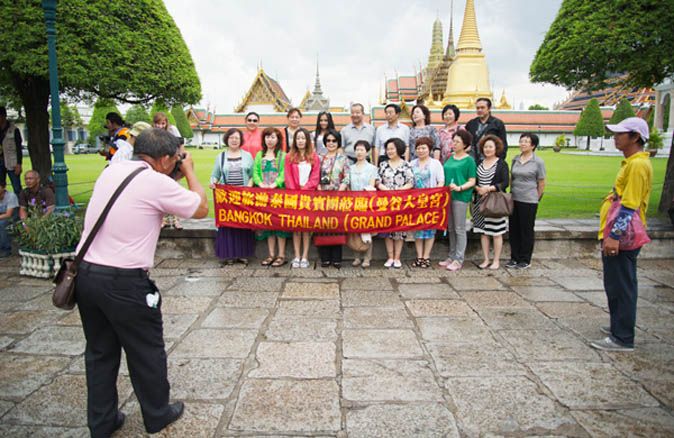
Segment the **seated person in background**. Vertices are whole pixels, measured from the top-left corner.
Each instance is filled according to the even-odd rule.
[[[33,207],[47,215],[51,213],[55,207],[55,199],[54,194],[50,188],[41,186],[40,181],[40,175],[36,170],[31,170],[25,173],[25,188],[19,194],[19,217],[23,219],[27,218],[29,214],[29,210]]]
[[[13,217],[14,213],[18,207],[18,200],[15,194],[6,190],[6,181],[0,180],[0,258],[4,258],[11,255],[11,241],[7,229]]]

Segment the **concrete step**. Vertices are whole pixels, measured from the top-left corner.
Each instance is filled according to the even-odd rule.
[[[536,236],[534,258],[546,259],[600,257],[597,238],[598,218],[593,219],[547,219],[537,220],[535,228]],[[157,256],[164,258],[214,258],[214,241],[216,230],[213,218],[201,220],[183,220],[183,230],[167,229],[162,230],[157,250]],[[642,249],[640,258],[674,258],[674,229],[670,223],[657,219],[648,219],[649,235],[653,241]],[[465,256],[468,260],[481,258],[480,236],[469,231],[469,240]],[[448,242],[446,237],[438,237],[433,249],[432,259],[439,260],[446,258],[448,251]],[[383,239],[376,239],[372,259],[385,261],[386,255]],[[403,259],[411,259],[415,257],[414,243],[408,241],[403,250]],[[256,257],[262,259],[267,255],[266,241],[259,241],[256,247]],[[502,258],[509,259],[509,245],[505,242]],[[344,259],[353,258],[350,249],[344,248]],[[311,247],[310,258],[317,259],[316,248]],[[289,256],[292,250],[292,243],[288,241],[287,250]]]

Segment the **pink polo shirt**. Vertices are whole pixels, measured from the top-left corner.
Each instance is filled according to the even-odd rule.
[[[115,190],[129,174],[140,166],[149,168],[136,176],[124,190],[113,206],[84,258],[86,262],[121,268],[141,268],[148,269],[153,266],[155,251],[161,228],[162,217],[166,214],[172,214],[184,218],[192,217],[201,203],[199,195],[186,189],[166,175],[156,172],[145,161],[125,161],[106,167],[95,183],[94,190],[86,211],[84,229],[77,251],[80,249]]]
[[[254,160],[258,152],[262,150],[262,132],[260,129],[256,129],[253,131],[243,130],[244,144],[240,147],[250,153]]]

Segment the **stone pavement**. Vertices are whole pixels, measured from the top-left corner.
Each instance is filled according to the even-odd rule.
[[[356,437],[540,435],[593,436],[674,436],[674,259],[640,260],[637,350],[633,353],[600,353],[588,347],[588,340],[602,337],[598,327],[609,322],[598,259],[542,260],[524,272],[484,272],[471,265],[457,274],[442,270],[326,269],[259,269],[257,265],[220,268],[218,261],[165,259],[151,272],[162,292],[172,398],[186,401],[186,414],[159,436],[323,436]],[[48,282],[18,277],[18,259],[0,260],[0,273],[4,278],[0,291],[0,436],[22,437],[87,436],[83,363],[84,340],[77,312],[64,312],[51,307]],[[128,414],[127,423],[117,436],[144,436],[140,414],[124,364],[118,384],[122,410]]]

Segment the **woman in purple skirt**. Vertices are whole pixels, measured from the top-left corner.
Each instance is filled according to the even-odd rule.
[[[225,133],[223,140],[226,146],[225,150],[217,156],[210,180],[210,188],[215,188],[215,183],[222,184],[252,187],[253,158],[250,153],[240,148],[243,144],[243,135],[240,129],[232,128]],[[250,257],[254,256],[255,248],[254,231],[247,229],[224,227],[218,227],[215,243],[215,255],[222,260],[225,265],[231,265],[237,261],[247,264]]]

